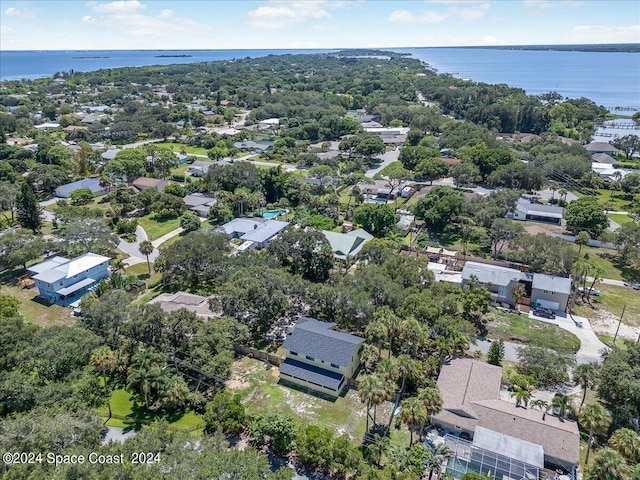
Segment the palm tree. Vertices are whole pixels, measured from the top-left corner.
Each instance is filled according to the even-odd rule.
[[[592,278],[592,282],[587,292],[589,292],[593,289],[596,282],[601,282],[605,273],[603,269],[597,266],[594,266],[589,272],[589,274]],[[586,297],[589,299],[589,303],[591,303],[590,298],[590,294]]]
[[[563,419],[568,411],[575,411],[572,402],[572,396],[558,395],[553,398],[552,402],[552,406],[559,408],[558,416]]]
[[[533,408],[538,408],[543,412],[542,416],[542,420],[544,421],[549,408],[549,404],[547,401],[540,399],[536,399],[531,402],[532,409]]]
[[[513,385],[513,391],[510,396],[516,398],[516,407],[523,405],[525,409],[528,407],[529,401],[531,397],[531,393],[528,388],[523,388],[517,385]]]
[[[115,356],[113,351],[107,346],[103,346],[96,349],[92,354],[88,363],[101,372],[103,379],[104,386],[108,387],[107,376],[107,372],[111,372],[115,365]],[[110,402],[110,391],[108,388],[109,396],[107,403],[109,414],[109,420],[112,416],[112,412]]]
[[[379,354],[374,345],[368,343],[364,343],[361,348],[359,354],[360,361],[362,365],[365,372],[370,373],[374,370],[377,363],[379,359]]]
[[[440,412],[442,409],[442,400],[439,388],[436,385],[431,387],[426,387],[419,390],[417,397],[424,405],[427,410],[429,417]]]
[[[623,456],[616,451],[605,446],[599,453],[594,462],[586,468],[584,480],[621,480],[628,478],[629,468]]]
[[[565,188],[561,188],[558,190],[559,196],[560,194],[560,199],[565,202],[568,192]]]
[[[608,442],[609,446],[617,451],[627,459],[630,464],[640,463],[640,436],[634,431],[628,428],[620,428],[613,433]]]
[[[429,480],[431,480],[435,472],[438,479],[441,479],[442,471],[445,461],[452,456],[452,451],[446,445],[442,444],[436,447],[435,449],[431,449],[427,462],[425,466],[426,470],[429,471]]]
[[[451,359],[454,353],[454,346],[451,339],[445,337],[439,336],[436,342],[436,348],[438,357],[442,363]]]
[[[521,298],[525,296],[526,292],[526,288],[524,284],[522,283],[518,283],[513,286],[511,293],[516,299],[515,307],[517,311],[517,308]]]
[[[470,339],[465,335],[456,331],[450,340],[452,344],[453,349],[453,353],[460,356],[464,356],[470,345]]]
[[[387,332],[386,327],[381,321],[375,320],[367,325],[365,329],[365,334],[368,340],[378,347],[378,357],[381,358],[381,353],[382,343],[387,337]]]
[[[399,356],[395,365],[395,374],[401,378],[401,385],[399,390],[396,395],[396,399],[392,409],[387,427],[388,432],[394,417],[394,414],[402,398],[406,384],[406,380],[414,375],[417,370],[417,362],[407,355],[404,354]]]
[[[378,405],[384,401],[385,392],[383,379],[379,375],[373,374],[363,378],[358,385],[358,394],[361,401],[366,407],[366,432],[369,432],[369,418],[373,419],[373,423],[375,426],[375,410],[373,418],[370,414],[371,408]]]
[[[599,403],[595,403],[591,404],[588,404],[584,407],[579,416],[579,425],[590,433],[589,434],[585,459],[585,465],[588,464],[589,455],[593,437],[594,434],[605,434],[610,425],[612,420],[610,413]]]
[[[402,351],[409,354],[412,358],[416,356],[420,347],[426,343],[428,334],[426,327],[413,317],[408,317],[402,321],[401,333],[402,347]]]
[[[598,364],[594,362],[590,363],[577,365],[573,372],[573,381],[576,386],[580,386],[583,390],[583,394],[579,409],[581,410],[586,398],[587,389],[593,389],[596,385],[598,369]]]
[[[140,253],[141,253],[146,256],[146,258],[148,266],[148,271],[149,275],[151,274],[151,270],[149,258],[149,255],[153,252],[154,248],[151,242],[147,240],[145,240],[140,243],[139,248]]]
[[[403,423],[406,424],[410,432],[410,440],[409,449],[413,444],[413,440],[414,432],[418,432],[422,430],[422,428],[429,418],[429,413],[424,403],[417,397],[411,397],[401,402],[402,409],[400,413],[400,417]]]
[[[385,306],[376,311],[375,319],[381,322],[385,326],[388,340],[388,358],[390,358],[393,347],[393,341],[395,337],[399,335],[401,324],[400,319],[393,313],[389,307]]]

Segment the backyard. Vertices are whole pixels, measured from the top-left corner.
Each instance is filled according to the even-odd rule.
[[[335,430],[338,434],[347,433],[353,438],[362,439],[366,426],[365,409],[355,390],[350,390],[343,396],[334,401],[317,397],[302,390],[278,384],[278,368],[250,358],[241,357],[233,364],[230,379],[226,382],[229,389],[240,394],[248,414],[278,411],[291,414],[296,420],[304,424],[319,424]],[[399,430],[391,428],[391,444],[408,445],[409,434],[404,426]],[[378,410],[377,420],[383,424],[387,423],[392,404],[386,401]]]
[[[139,224],[145,231],[150,241],[155,240],[172,231],[180,227],[180,222],[178,218],[172,218],[159,220],[155,218],[155,214],[149,214],[137,219]]]

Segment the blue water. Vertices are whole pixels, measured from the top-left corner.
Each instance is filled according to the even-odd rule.
[[[449,73],[457,77],[490,83],[505,83],[511,86],[522,88],[532,95],[555,91],[566,97],[573,98],[587,97],[599,104],[609,107],[620,106],[640,107],[640,53],[585,52],[517,50],[462,48],[409,48],[393,50],[400,52],[406,52],[436,68],[441,73]],[[271,54],[322,53],[336,50],[192,50],[174,51],[161,50],[69,51],[0,51],[0,80],[47,77],[59,72],[72,70],[85,72],[103,68],[201,62],[266,56]],[[158,57],[158,55],[184,55],[192,57]]]
[[[262,215],[262,217],[268,219],[272,219],[282,214],[286,214],[287,212],[286,210],[282,209],[279,210],[267,211],[265,211]]]
[[[364,203],[380,204],[385,204],[388,202],[384,199],[378,198],[365,198],[364,201]]]

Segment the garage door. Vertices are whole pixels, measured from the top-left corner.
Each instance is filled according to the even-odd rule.
[[[556,311],[559,310],[559,303],[545,300],[537,299],[536,303],[539,307],[546,308]]]

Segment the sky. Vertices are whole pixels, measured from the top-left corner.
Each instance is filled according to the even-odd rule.
[[[0,50],[185,49],[228,49],[373,48],[454,46],[619,43],[640,43],[640,2],[636,0],[363,0],[299,0],[235,1],[213,0],[189,1],[124,0],[114,1],[33,1],[1,0],[0,5]]]

